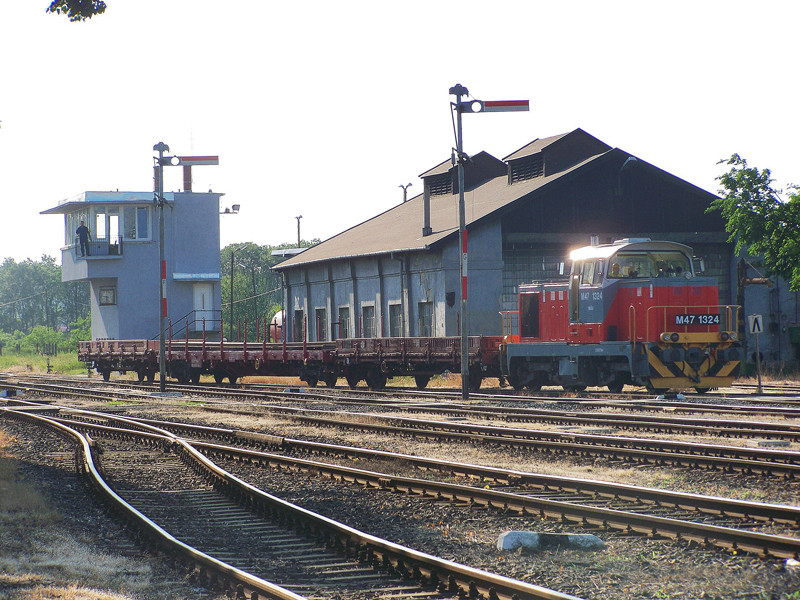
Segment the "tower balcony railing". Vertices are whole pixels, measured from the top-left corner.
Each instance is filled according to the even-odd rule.
[[[88,242],[88,253],[82,256],[79,238],[75,237],[74,243],[71,248],[76,259],[88,259],[101,257],[120,256],[123,254],[123,240],[122,236],[112,236],[107,238],[93,239]]]

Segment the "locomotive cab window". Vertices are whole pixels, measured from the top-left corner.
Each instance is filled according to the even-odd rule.
[[[580,285],[596,285],[601,284],[604,267],[604,261],[602,260],[586,261],[581,264],[580,271]]]
[[[682,277],[691,272],[691,265],[688,257],[681,252],[673,251],[663,252],[620,252],[611,258],[608,278],[647,278],[670,277]]]

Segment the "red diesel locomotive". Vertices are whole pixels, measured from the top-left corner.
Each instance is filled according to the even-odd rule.
[[[580,392],[588,386],[606,386],[613,392],[620,392],[625,384],[641,385],[656,393],[671,388],[694,388],[700,392],[729,385],[735,377],[744,354],[737,338],[738,307],[719,304],[717,285],[714,279],[697,275],[691,248],[681,244],[639,238],[618,240],[612,244],[587,246],[570,253],[572,264],[569,280],[558,282],[536,282],[520,285],[518,312],[503,313],[504,340],[500,350],[502,371],[514,388],[537,390],[546,385],[559,385]]]

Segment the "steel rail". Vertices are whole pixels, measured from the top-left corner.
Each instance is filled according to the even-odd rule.
[[[557,489],[612,498],[620,498],[713,513],[720,512],[729,515],[740,515],[745,518],[782,522],[800,527],[800,507],[739,500],[586,479],[534,473],[377,450],[302,440],[249,431],[131,417],[135,421],[162,428],[182,436],[197,434],[213,439],[237,443],[336,456],[367,458],[405,462],[421,469],[439,471],[486,481],[493,481],[517,485],[528,485],[546,489]]]
[[[556,518],[584,526],[659,537],[664,537],[732,550],[738,550],[765,556],[797,559],[800,555],[800,538],[773,535],[615,509],[587,506],[570,502],[530,497],[523,494],[393,475],[235,447],[174,438],[187,452],[190,447],[214,457],[230,458],[272,466],[280,465],[377,488],[408,493],[439,500],[444,499],[545,518]],[[760,512],[763,516],[771,518],[777,513],[788,520],[799,521],[800,509],[729,500],[723,501],[709,497],[693,498],[691,503],[685,494],[680,496],[683,502],[662,492],[658,502],[668,497],[672,505],[686,505],[726,514]],[[100,424],[83,422],[79,425],[94,431],[126,436],[162,436],[153,433],[111,428]],[[508,478],[522,484],[531,474],[515,473]],[[128,425],[129,419],[109,415],[109,419]],[[161,428],[148,423],[139,423],[142,428],[157,430]],[[215,470],[217,466],[209,462],[207,470]],[[614,487],[608,484],[606,493]],[[632,492],[632,486],[622,486]],[[275,441],[272,435],[268,441]],[[619,488],[613,494],[619,495]]]
[[[333,398],[328,394],[288,391],[255,392],[211,387],[212,394],[225,397],[254,399],[296,397],[308,398],[347,404],[369,404],[378,407],[407,412],[422,412],[447,415],[466,416],[491,416],[514,422],[542,422],[559,425],[605,426],[633,430],[645,430],[660,433],[678,433],[694,435],[712,435],[725,437],[761,436],[769,438],[783,438],[800,441],[800,425],[786,425],[777,423],[728,420],[696,419],[668,416],[615,414],[617,415],[581,413],[572,410],[562,411],[538,408],[524,408],[454,404],[450,406],[430,405],[412,401],[406,402],[387,401],[375,398],[367,399],[340,397]],[[73,395],[85,394],[103,400],[105,395],[131,400],[130,394],[108,390],[101,394],[90,394],[61,386],[45,388],[52,392]],[[205,392],[209,391],[207,387],[176,386],[172,388],[194,393],[201,389]],[[138,384],[121,384],[132,389],[149,389]],[[37,390],[29,386],[18,385],[19,389]],[[663,408],[662,404],[650,408]],[[147,398],[137,395],[133,398]],[[701,408],[705,405],[693,405]],[[41,383],[37,386],[48,386]]]
[[[261,597],[277,600],[306,600],[304,597],[238,569],[200,551],[178,540],[124,500],[106,483],[94,461],[95,445],[89,437],[74,429],[49,418],[0,407],[3,415],[47,427],[77,444],[76,453],[80,456],[77,464],[80,474],[88,478],[91,488],[117,513],[131,526],[153,542],[159,551],[176,553],[201,573],[209,571],[215,574],[224,587],[231,590],[240,598],[247,593],[252,600],[257,600]]]
[[[373,413],[345,413],[354,418],[350,422],[321,415],[341,416],[339,412],[270,405],[258,405],[258,411],[286,416],[294,420],[311,424],[429,438],[455,440],[470,443],[490,443],[521,448],[583,456],[598,455],[623,460],[697,468],[703,466],[730,472],[759,473],[791,479],[800,476],[800,452],[775,450],[614,436],[488,426],[386,416]],[[212,410],[225,411],[220,406]],[[70,395],[81,395],[73,390]],[[20,402],[10,398],[11,403]],[[370,423],[362,422],[369,418]]]
[[[573,596],[443,559],[411,549],[360,531],[282,500],[263,491],[220,468],[185,440],[146,424],[131,424],[150,431],[124,430],[88,422],[73,422],[77,429],[88,429],[102,434],[132,438],[140,437],[151,441],[158,440],[169,443],[183,460],[205,476],[216,489],[256,510],[288,523],[296,529],[308,531],[309,526],[325,538],[328,545],[340,549],[346,553],[367,557],[367,561],[378,567],[385,567],[429,585],[441,587],[447,591],[473,597],[480,596],[493,600],[529,599],[534,600],[580,600]],[[24,412],[0,407],[6,414],[23,415],[37,419],[51,420]],[[225,564],[233,571],[225,573],[231,576],[241,573],[253,577]],[[124,417],[112,416],[117,421],[128,422]],[[115,498],[121,500],[108,486],[104,485]],[[150,532],[153,528],[146,524],[144,528]],[[285,598],[303,598],[294,594]],[[94,412],[95,417],[109,417]],[[125,503],[132,511],[136,510]]]
[[[249,462],[266,463],[270,466],[281,465],[359,484],[392,491],[398,491],[439,500],[444,499],[508,511],[545,518],[555,518],[581,525],[656,536],[662,536],[735,550],[740,550],[767,556],[797,559],[800,555],[800,538],[767,534],[621,510],[588,506],[564,501],[535,498],[522,494],[400,476],[229,446],[193,441],[192,446],[214,457],[233,458]]]

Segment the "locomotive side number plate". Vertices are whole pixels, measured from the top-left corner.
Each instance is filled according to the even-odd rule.
[[[675,316],[675,325],[683,326],[688,325],[718,325],[720,322],[720,314],[683,314]]]

